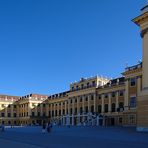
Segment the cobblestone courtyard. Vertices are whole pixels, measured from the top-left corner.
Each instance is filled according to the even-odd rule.
[[[3,148],[13,147],[18,148],[16,147],[27,148],[108,148],[133,148],[131,147],[138,148],[148,148],[148,134],[146,133],[137,133],[134,128],[120,128],[90,127],[70,127],[72,128],[64,127],[55,127],[53,128],[51,133],[42,133],[42,131],[41,127],[16,127],[14,128],[6,128],[6,130],[4,133],[0,132],[0,147]]]

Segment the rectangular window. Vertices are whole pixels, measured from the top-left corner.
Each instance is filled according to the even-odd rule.
[[[16,113],[14,113],[13,116],[16,117]]]
[[[119,91],[119,96],[123,96],[124,95],[124,91]]]
[[[130,84],[131,86],[135,86],[136,84],[136,78],[131,78],[130,80]]]
[[[135,97],[131,97],[130,100],[130,107],[132,108],[136,107],[136,97],[134,96]]]
[[[1,113],[1,116],[4,117],[6,115],[3,113]]]
[[[112,97],[115,97],[115,92],[112,92]]]
[[[8,113],[8,117],[11,117],[11,115],[12,114]]]
[[[32,116],[34,117],[34,112],[32,112]]]

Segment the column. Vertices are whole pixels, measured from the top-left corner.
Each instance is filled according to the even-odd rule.
[[[57,116],[59,116],[59,101],[57,104]]]
[[[89,93],[88,98],[88,112],[90,112],[90,101],[91,97]]]
[[[63,102],[61,102],[61,116],[63,116]]]
[[[35,109],[35,116],[37,116],[37,105],[39,104],[36,104]]]
[[[116,94],[116,112],[118,107],[119,109],[119,91],[117,91]]]
[[[86,121],[85,120],[85,115],[84,117],[85,113],[85,96],[82,96],[82,103],[83,113],[82,122]]]
[[[70,99],[68,99],[68,115],[70,115]]]
[[[96,94],[92,95],[94,96],[94,112],[96,112]]]
[[[49,116],[49,108],[48,110],[49,107],[48,102],[45,107],[46,107],[46,116]]]
[[[5,115],[6,119],[8,116],[8,112],[7,107],[8,109],[8,105],[5,105]]]
[[[80,112],[80,108],[79,105],[80,101],[80,97],[77,97],[77,116]]]
[[[125,82],[125,88],[124,101],[124,110],[127,111],[129,106],[128,99],[129,101],[129,83],[128,78]]]
[[[14,106],[15,105],[11,104],[11,116],[13,119],[14,115]]]
[[[82,103],[83,113],[84,115],[85,109],[85,96],[82,96]]]
[[[41,102],[40,107],[40,115],[43,116],[43,104]]]
[[[55,117],[55,107],[56,107],[54,102],[54,119]]]
[[[31,116],[31,104],[32,103],[28,102],[28,116]],[[24,113],[24,108],[23,111]]]
[[[109,93],[109,112],[111,112],[111,93]]]
[[[52,118],[53,117],[52,114],[52,104],[50,104],[50,117]]]
[[[142,89],[141,80],[142,82],[141,76],[138,76],[137,79],[137,91],[138,97]]]
[[[65,101],[65,115],[67,115],[67,101]]]
[[[74,99],[72,99],[72,112],[73,116],[75,111],[74,110]]]
[[[102,107],[102,113],[104,113],[104,94],[101,95]]]

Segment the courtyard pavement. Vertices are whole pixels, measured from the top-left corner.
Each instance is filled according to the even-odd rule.
[[[42,128],[40,127],[15,127],[13,128],[7,128],[6,127],[5,132],[0,132],[0,147],[3,148],[35,148],[133,148],[131,147],[138,148],[148,148],[148,133],[140,133],[136,132],[134,128],[109,127],[70,127],[72,128],[64,127],[53,127],[51,133],[42,133]]]

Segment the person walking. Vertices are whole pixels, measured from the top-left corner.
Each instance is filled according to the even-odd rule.
[[[45,121],[43,121],[42,129],[42,133],[45,133],[46,125]]]
[[[50,133],[51,131],[51,127],[50,120],[47,125],[47,132]]]

